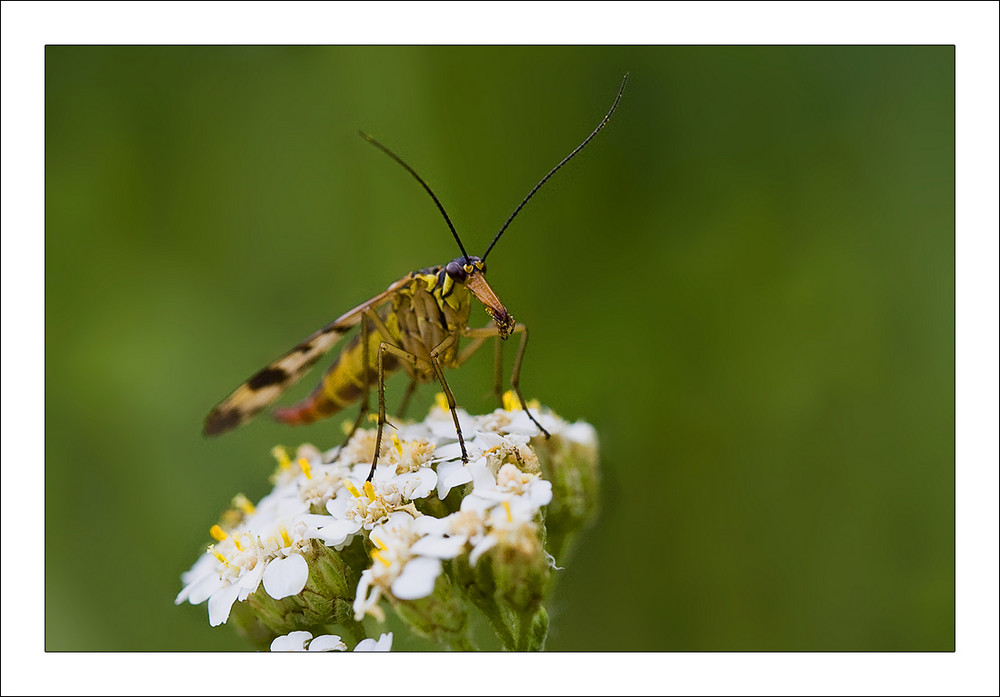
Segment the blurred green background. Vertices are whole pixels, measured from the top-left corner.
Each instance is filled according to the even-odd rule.
[[[632,75],[618,111],[606,130],[532,199],[490,257],[490,281],[515,316],[533,331],[522,380],[525,390],[567,418],[593,422],[602,438],[603,502],[599,517],[558,576],[548,648],[555,650],[952,650],[954,643],[954,49],[948,47],[48,47],[46,51],[46,466],[45,625],[48,650],[190,650],[247,648],[231,627],[209,628],[205,606],[173,606],[180,578],[209,540],[207,532],[233,494],[264,495],[275,442],[335,445],[341,418],[295,431],[263,419],[218,440],[200,436],[201,421],[213,405],[274,356],[411,270],[449,261],[457,250],[433,203],[405,172],[355,134],[362,127],[400,153],[435,189],[472,253],[480,253],[529,188],[593,128],[610,105],[625,71]],[[448,377],[460,402],[472,411],[492,409],[490,350]],[[424,386],[414,416],[429,404],[436,389]],[[397,649],[422,646],[397,634]],[[292,397],[312,389],[310,376]]]

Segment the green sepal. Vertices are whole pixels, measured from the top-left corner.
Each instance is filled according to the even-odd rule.
[[[553,501],[545,508],[545,547],[559,564],[565,563],[577,535],[593,521],[599,511],[600,496],[599,455],[597,444],[584,444],[570,440],[560,435],[555,435],[547,439],[541,436],[533,438],[530,443],[539,460],[544,478],[552,483]]]
[[[441,573],[436,580],[433,592],[427,597],[414,600],[402,600],[389,595],[390,602],[397,615],[409,625],[413,631],[420,635],[454,650],[474,650],[469,637],[469,617],[466,605],[455,591],[454,586],[447,573]]]

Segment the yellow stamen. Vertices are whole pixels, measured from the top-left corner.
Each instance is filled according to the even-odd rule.
[[[384,558],[380,551],[376,551],[372,553],[372,558],[377,560],[387,567],[391,566],[391,562]]]
[[[369,413],[366,419],[370,422],[376,423],[378,420],[378,414],[373,413]]]
[[[217,523],[210,528],[210,534],[216,541],[220,542],[224,540],[229,536],[227,534]]]
[[[400,440],[394,431],[391,435],[391,439],[393,444],[397,451],[400,456],[402,455],[402,444]]]
[[[386,548],[383,542],[374,536],[370,536],[370,540],[378,550],[383,550],[383,552]]]
[[[513,522],[512,514],[509,501],[503,501],[503,505],[506,511],[507,517],[508,522]]]
[[[207,550],[221,563],[228,568],[230,565],[229,561],[220,553],[215,550],[214,545],[210,545]]]
[[[350,494],[356,498],[360,498],[361,494],[360,493],[353,483],[348,480],[345,480],[344,484]]]
[[[376,495],[375,491],[371,482],[366,480],[363,486],[363,490],[365,494],[370,501],[374,501],[376,499]]]
[[[511,411],[520,410],[520,401],[512,390],[508,390],[503,394],[502,399],[504,409],[509,412]]]
[[[299,458],[297,461],[304,475],[307,479],[311,479],[311,466],[306,458]]]
[[[238,551],[242,552],[245,549],[243,545],[240,541],[240,537],[241,536],[237,535],[232,537],[233,542]]]
[[[284,547],[288,547],[292,545],[292,541],[287,530],[284,526],[279,526],[279,530],[282,540]]]
[[[442,410],[449,410],[449,405],[447,399],[444,393],[438,392],[435,396],[435,402],[437,407]]]
[[[276,459],[281,469],[285,470],[289,468],[291,464],[291,460],[285,448],[281,445],[277,445],[272,448],[271,452],[272,456]]]
[[[245,495],[241,494],[237,494],[232,500],[232,505],[248,515],[254,513],[255,507]]]

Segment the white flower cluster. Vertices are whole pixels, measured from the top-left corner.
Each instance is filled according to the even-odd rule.
[[[316,545],[342,551],[358,536],[365,536],[370,566],[361,572],[353,603],[355,622],[368,615],[385,619],[378,602],[387,595],[398,600],[417,600],[431,595],[444,561],[467,553],[470,566],[497,544],[541,553],[538,512],[552,501],[552,485],[541,476],[538,459],[527,443],[541,432],[524,411],[499,410],[477,418],[458,410],[470,462],[463,464],[451,413],[437,406],[422,423],[386,430],[379,463],[372,481],[366,482],[375,441],[375,430],[359,430],[346,447],[323,453],[308,444],[299,448],[293,461],[278,447],[275,452],[281,466],[275,477],[275,488],[254,507],[246,499],[239,500],[227,520],[211,529],[216,541],[182,578],[184,585],[175,602],[208,603],[209,621],[214,626],[226,622],[235,603],[262,589],[274,601],[298,595],[306,586]],[[277,638],[271,648],[346,649],[337,635],[318,636],[299,631]],[[580,442],[596,440],[592,428],[569,424],[547,411],[538,418],[549,433]],[[449,508],[442,503],[454,488],[464,486],[465,496]],[[439,510],[439,516],[420,511]],[[384,638],[375,644],[386,649]]]
[[[209,624],[216,626],[227,621],[234,603],[244,600],[262,584],[269,596],[277,600],[300,593],[308,578],[308,565],[301,553],[315,535],[303,518],[309,507],[296,496],[290,496],[287,488],[281,487],[264,497],[256,507],[244,499],[238,510],[244,514],[234,527],[227,531],[218,525],[212,527],[212,534],[217,540],[181,578],[185,585],[174,601],[179,604],[186,600],[196,605],[208,600]]]

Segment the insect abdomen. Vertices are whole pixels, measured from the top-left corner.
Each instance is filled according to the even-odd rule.
[[[380,337],[377,332],[371,331],[368,338],[368,357],[365,356],[360,336],[354,336],[325,374],[319,385],[304,400],[291,406],[274,410],[273,415],[277,421],[290,425],[307,424],[330,416],[354,403],[363,395],[366,388],[376,386],[378,382],[378,371],[377,366]],[[384,369],[387,374],[397,369],[399,365],[395,357],[390,354],[383,358]]]

